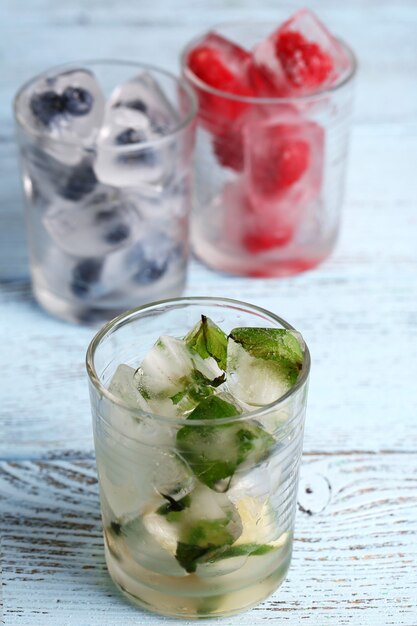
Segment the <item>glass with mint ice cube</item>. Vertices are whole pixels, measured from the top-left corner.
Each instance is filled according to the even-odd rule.
[[[180,296],[185,283],[188,252],[188,224],[191,201],[191,161],[194,135],[195,99],[186,83],[165,71],[138,63],[98,61],[74,66],[58,67],[34,78],[21,88],[15,99],[16,132],[20,148],[23,184],[27,210],[28,239],[33,289],[36,299],[48,311],[69,321],[92,322],[109,319],[126,309],[163,298]]]
[[[98,332],[88,348],[87,359],[106,559],[110,575],[121,591],[140,607],[172,617],[202,617],[231,615],[256,605],[276,590],[284,580],[291,560],[299,465],[301,456],[310,361],[308,349],[299,332],[273,313],[239,301],[209,298],[183,298],[152,303],[119,316]]]

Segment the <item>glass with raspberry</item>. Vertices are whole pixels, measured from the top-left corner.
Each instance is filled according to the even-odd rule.
[[[193,250],[202,261],[217,269],[235,274],[257,276],[284,276],[294,274],[316,266],[331,252],[337,237],[343,190],[356,63],[352,52],[344,43],[334,37],[310,11],[302,9],[273,31],[270,24],[245,24],[220,27],[196,39],[187,46],[182,56],[183,72],[198,94],[199,106],[196,161],[197,165],[196,205],[192,225]]]

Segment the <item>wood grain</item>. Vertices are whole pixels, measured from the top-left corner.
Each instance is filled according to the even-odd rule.
[[[296,624],[378,625],[415,626],[417,603],[417,521],[415,515],[417,504],[417,456],[410,454],[371,455],[367,454],[308,455],[304,460],[299,493],[299,503],[293,561],[288,578],[281,589],[260,607],[234,619],[214,620],[206,623],[249,626],[269,622]],[[86,459],[42,462],[3,462],[0,467],[0,493],[2,497],[3,575],[4,610],[7,625],[42,626],[54,625],[79,626],[126,624],[165,624],[168,620],[139,612],[123,600],[114,589],[106,571],[103,554],[94,461]]]

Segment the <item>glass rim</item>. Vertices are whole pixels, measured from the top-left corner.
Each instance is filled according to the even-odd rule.
[[[196,95],[185,79],[181,76],[177,76],[168,70],[151,64],[121,59],[91,59],[71,62],[53,66],[37,74],[23,83],[17,91],[13,100],[14,119],[19,127],[23,132],[31,137],[43,141],[47,144],[76,147],[88,153],[95,153],[98,147],[96,142],[84,143],[84,139],[62,139],[45,135],[41,129],[35,129],[25,122],[19,109],[19,101],[26,90],[37,82],[49,76],[73,69],[85,69],[86,66],[107,65],[130,67],[153,72],[160,74],[179,84],[187,95],[189,106],[189,111],[174,128],[165,134],[147,141],[118,146],[99,146],[100,152],[104,151],[119,154],[123,154],[145,150],[170,141],[188,127],[196,117],[198,106]]]
[[[95,353],[104,338],[110,334],[131,321],[146,311],[156,310],[165,305],[182,305],[203,303],[223,305],[238,309],[243,308],[249,311],[269,317],[272,321],[277,322],[284,328],[288,330],[296,330],[293,326],[277,315],[259,306],[235,299],[221,297],[199,296],[197,297],[189,297],[171,298],[153,302],[125,311],[105,324],[92,338],[86,352],[86,369],[90,381],[97,391],[109,401],[129,413],[142,419],[148,419],[172,426],[182,425],[202,426],[213,423],[209,419],[193,420],[191,424],[187,418],[168,417],[132,407],[117,396],[110,392],[101,382],[95,368]],[[258,408],[251,411],[247,411],[235,416],[215,420],[218,425],[234,423],[258,418],[266,415],[276,408],[281,406],[300,389],[304,386],[308,379],[311,363],[310,353],[307,345],[304,341],[304,358],[302,368],[298,380],[286,393],[270,404]],[[99,418],[116,430],[119,430],[100,415]],[[122,432],[120,433],[129,439],[133,439]]]
[[[247,22],[240,21],[236,22],[232,21],[215,24],[210,30],[205,31],[191,39],[182,50],[180,56],[180,63],[183,74],[195,87],[212,95],[234,101],[249,104],[271,105],[280,104],[303,103],[313,101],[319,97],[323,97],[337,91],[352,81],[356,75],[358,65],[357,58],[351,47],[341,38],[334,37],[342,45],[350,60],[350,66],[349,71],[333,84],[309,94],[286,97],[245,96],[227,92],[214,88],[197,77],[186,65],[186,57],[191,48],[206,35],[221,28],[246,26]],[[270,22],[262,21],[251,22],[255,27],[268,24]]]

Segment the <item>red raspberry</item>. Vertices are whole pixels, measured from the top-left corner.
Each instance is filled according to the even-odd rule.
[[[212,33],[206,37],[206,42],[198,46],[191,51],[187,60],[189,69],[203,82],[214,89],[228,93],[243,96],[252,96],[253,93],[247,82],[246,73],[246,64],[250,56],[248,52],[218,35]],[[212,132],[216,133],[216,127],[225,125],[234,120],[247,108],[247,104],[234,99],[211,93],[197,86],[200,108],[200,117],[207,128]]]
[[[258,159],[254,159],[252,166],[252,178],[254,187],[261,193],[265,195],[273,195],[287,189],[301,178],[309,166],[310,160],[310,147],[308,142],[298,139],[285,136],[286,126],[281,126],[279,131],[283,136],[278,136],[275,142],[268,150],[267,158]]]
[[[293,236],[294,228],[289,225],[283,225],[282,230],[271,232],[267,229],[259,232],[253,232],[249,233],[244,236],[243,243],[246,249],[253,254],[255,254],[269,250],[278,247],[282,247],[289,243]]]
[[[241,127],[237,127],[232,125],[213,135],[213,150],[219,163],[224,167],[228,167],[236,171],[242,171],[244,163],[243,142]]]
[[[285,31],[278,35],[275,47],[275,52],[281,63],[288,79],[294,86],[299,87],[316,88],[323,84],[329,76],[333,70],[333,62],[331,57],[321,49],[318,44],[308,42],[301,33],[294,31]]]
[[[239,93],[239,87],[232,72],[228,69],[219,56],[218,52],[208,46],[199,46],[190,52],[188,60],[188,65],[192,72],[205,83],[217,89],[234,93]]]

